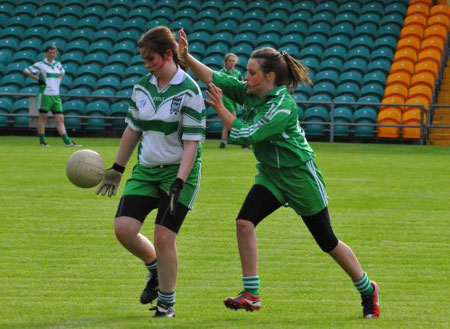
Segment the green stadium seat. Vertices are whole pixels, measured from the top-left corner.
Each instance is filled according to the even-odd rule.
[[[132,56],[140,52],[138,51],[137,46],[137,42],[134,42],[130,40],[124,40],[124,41],[117,43],[114,45],[113,50],[114,53],[126,53]]]
[[[391,48],[387,47],[378,47],[374,49],[371,54],[371,60],[384,59],[392,62],[394,58],[394,52]]]
[[[114,76],[119,78],[120,79],[121,79],[126,66],[125,64],[121,64],[117,63],[115,64],[107,65],[102,68],[101,73],[101,77],[110,76]]]
[[[61,82],[61,86],[65,87],[67,90],[72,89],[73,83],[73,79],[70,74],[65,74]],[[34,83],[32,87],[34,87],[35,84]],[[60,93],[62,93],[61,90]]]
[[[397,49],[397,40],[395,37],[391,36],[386,36],[382,37],[378,37],[375,42],[374,45],[374,50],[381,48],[387,47],[390,49],[395,53],[395,52]]]
[[[54,28],[69,28],[72,32],[72,27],[77,25],[77,18],[74,16],[65,16],[63,17],[59,17],[56,19],[55,20],[53,27]]]
[[[284,33],[287,34],[302,34],[303,36],[307,36],[308,34],[308,24],[304,22],[298,21],[300,22],[292,22],[285,26]]]
[[[277,1],[272,3],[271,2],[269,9],[270,12],[278,11],[282,12],[289,13],[292,11],[292,6],[290,2],[284,1]]]
[[[373,83],[380,85],[384,89],[386,85],[386,73],[378,71],[373,71],[371,72],[366,74],[363,78],[363,84],[366,85]]]
[[[360,103],[367,103],[362,106],[360,106],[360,108],[367,107],[365,108],[370,108],[377,113],[379,112],[380,108],[380,106],[375,104],[380,103],[381,103],[381,98],[378,96],[370,95],[366,95],[368,96],[363,96],[357,99],[357,102]],[[370,105],[370,103],[373,103],[373,105]]]
[[[109,88],[100,88],[102,89],[97,89],[91,94],[94,96],[101,96],[99,97],[108,96],[113,96],[115,95],[115,91],[113,89]],[[131,92],[130,95],[131,97]]]
[[[315,95],[313,94],[309,99],[308,101],[316,103],[326,103],[331,102],[332,98],[332,96],[325,94],[319,94]],[[324,106],[326,108],[328,108],[328,105],[321,105]]]
[[[77,27],[78,29],[83,28],[89,28],[96,29],[99,25],[101,20],[99,17],[95,16],[90,16],[86,17],[82,17],[78,22]]]
[[[131,18],[125,21],[122,26],[122,31],[125,31],[130,29],[139,31],[140,32],[144,32],[148,24],[147,20],[141,17],[133,17],[135,18]]]
[[[25,15],[30,17],[34,17],[37,9],[38,9],[38,6],[34,4],[28,3],[29,4],[24,4],[16,6],[13,10],[11,15],[12,17],[16,16]]]
[[[300,47],[294,44],[286,44],[283,46],[278,47],[279,50],[283,50],[287,52],[293,57],[296,59],[299,59],[300,57]]]
[[[310,23],[311,24],[315,24],[324,22],[329,23],[327,22],[332,22],[334,19],[334,14],[330,12],[324,11],[325,12],[318,13],[312,16]]]
[[[30,49],[29,50],[25,50],[16,52],[12,57],[12,59],[14,62],[21,61],[32,61],[35,59],[36,62],[39,58],[38,57],[38,52],[34,50]]]
[[[130,98],[132,94],[132,90],[130,89],[126,89],[118,91],[115,95],[117,96]]]
[[[53,26],[54,20],[55,20],[53,16],[49,15],[42,15],[33,18],[30,23],[30,27],[37,27],[42,26],[47,28]]]
[[[133,1],[133,8],[142,8],[142,7],[146,8],[153,9],[153,8],[155,1],[153,0],[137,0]],[[190,0],[193,1],[197,1],[195,0]]]
[[[357,47],[350,49],[347,54],[347,59],[350,60],[360,58],[365,59],[369,59],[370,57],[370,50],[365,47],[357,46]]]
[[[96,18],[99,20],[103,19],[104,16],[106,11],[105,7],[98,5],[90,5],[84,9],[81,17],[84,18]]]
[[[102,29],[96,32],[93,38],[94,41],[106,40],[111,42],[115,42],[118,34],[117,30],[109,28],[104,28],[106,29]],[[125,31],[125,33],[130,33],[130,31]]]
[[[317,83],[326,82],[331,83],[336,87],[338,80],[338,74],[333,70],[324,70],[326,71],[321,71],[316,74],[314,82],[317,84]]]
[[[315,11],[316,5],[313,1],[309,0],[305,1],[302,1],[298,3],[295,4],[292,10],[294,12],[303,11],[307,11],[311,13],[312,15]]]
[[[97,130],[101,131],[105,130],[106,126],[107,119],[101,118],[94,118],[97,117],[108,116],[109,112],[109,106],[108,102],[103,100],[98,100],[100,101],[95,101],[88,104],[86,108],[87,115],[90,116],[86,121],[86,130]]]
[[[367,84],[369,85],[364,85],[361,89],[360,97],[369,96],[373,96],[378,98],[382,98],[384,95],[384,88],[382,87],[378,84]]]
[[[127,68],[124,73],[124,78],[137,77],[141,77],[147,74],[148,74],[148,70],[142,65],[134,65],[132,66]]]
[[[320,1],[316,7],[315,9],[315,13],[330,12],[334,15],[337,13],[338,9],[338,8],[337,4],[333,1]]]
[[[24,75],[23,74],[13,73],[14,74],[4,75],[1,79],[1,85],[4,86],[6,85],[11,86],[16,86],[19,90],[24,85],[25,79]]]
[[[333,70],[337,73],[339,74],[341,72],[344,62],[341,58],[337,57],[330,57],[321,61],[319,68],[321,71],[326,70]]]
[[[22,71],[28,66],[27,64],[29,63],[25,62],[13,62],[15,63],[11,63],[5,67],[2,71],[2,75],[8,75],[18,73],[22,73]]]
[[[349,48],[351,38],[349,36],[345,35],[334,35],[334,36],[329,37],[327,46],[330,47],[337,46],[341,46],[347,49]]]
[[[358,99],[354,96],[349,94],[342,94],[344,95],[340,95],[333,98],[332,101],[339,104],[340,103],[344,103],[348,105],[349,107],[351,106],[347,104],[349,103],[353,103],[357,101],[355,100]]]
[[[11,3],[3,2],[1,3],[0,4],[0,13],[7,14],[8,18],[10,16],[14,9],[14,5]]]
[[[346,2],[339,6],[338,11],[340,13],[347,12],[352,13],[356,15],[359,15],[361,7],[361,5],[356,1],[348,1],[350,2]]]
[[[202,31],[193,32],[188,36],[189,40],[190,43],[197,42],[202,43],[206,46],[209,46],[211,39],[211,32],[202,30]]]
[[[246,12],[243,17],[243,21],[256,20],[261,22],[262,25],[265,21],[265,19],[266,13],[262,10],[257,8]]]
[[[113,8],[123,8],[127,10],[127,11],[131,9],[133,6],[133,1],[125,0],[111,0],[109,6]]]
[[[329,23],[321,22],[319,23],[313,24],[308,27],[308,34],[321,34],[327,37],[329,37],[331,32],[331,27]]]
[[[312,89],[311,85],[304,83],[296,87],[295,94],[301,94],[308,98],[312,95]]]
[[[13,118],[13,123],[14,127],[19,128],[28,128],[29,124],[29,118],[25,115],[28,115],[28,99],[20,99],[22,100],[18,100],[13,103],[12,112],[14,114],[24,114],[24,116],[17,116]]]
[[[169,25],[168,27],[173,31],[178,31],[182,28],[189,34],[192,29],[193,21],[192,19],[186,18],[180,18],[180,19],[172,21]]]
[[[238,24],[240,24],[242,19],[244,15],[244,10],[241,8],[233,8],[225,11],[220,15],[220,19],[223,21],[224,20],[231,21],[229,20],[234,21]]]
[[[103,52],[106,54],[111,54],[113,50],[112,46],[113,44],[113,42],[105,39],[98,41],[92,43],[89,48],[88,52],[90,53],[95,52]]]
[[[6,49],[10,50],[14,52],[19,49],[19,44],[17,40],[13,39],[1,39],[0,42],[0,49],[4,50]]]
[[[341,105],[336,107],[330,112],[330,116],[332,114],[334,119],[334,123],[351,123],[353,120],[353,114],[351,110],[348,106],[343,106]],[[333,128],[333,135],[337,137],[348,137],[349,135],[349,126],[339,125],[335,125]]]
[[[278,10],[269,12],[266,18],[266,23],[271,22],[281,22],[284,26],[286,21],[287,22],[289,18],[288,13],[283,10]]]
[[[215,54],[217,55],[208,56],[204,58],[203,63],[207,66],[214,70],[220,70],[223,66],[223,56],[219,55]],[[231,52],[233,52],[239,55],[239,53],[235,51],[234,52],[232,48]]]
[[[95,33],[94,29],[85,27],[87,28],[78,29],[78,28],[73,30],[71,36],[71,41],[76,40],[83,39],[89,42],[94,39]]]
[[[347,83],[352,83],[356,84],[360,87],[361,87],[363,79],[363,76],[361,72],[357,71],[349,71],[345,72],[340,75],[338,80],[340,85]]]
[[[300,58],[303,65],[307,66],[310,72],[308,73],[314,73],[319,70],[320,63],[320,59],[314,56],[311,56],[307,55],[303,57],[302,58],[300,54],[299,58]]]
[[[364,47],[368,49],[366,50],[371,50],[374,43],[374,37],[366,35],[362,35],[360,36],[352,39],[352,40],[350,44],[351,48],[355,48],[359,46],[360,47]]]
[[[360,11],[361,14],[373,13],[381,15],[385,14],[384,13],[384,5],[379,2],[373,1],[375,2],[368,3],[363,6]]]
[[[68,63],[73,62],[77,63],[79,66],[83,61],[83,55],[84,55],[81,51],[78,50],[74,51],[68,52],[62,55],[60,59],[64,66],[66,66]]]
[[[297,104],[301,102],[307,101],[309,97],[303,94],[299,93],[295,93],[293,96],[295,100],[297,103]],[[303,118],[303,112],[302,110],[302,114],[301,118]]]
[[[405,17],[407,12],[407,5],[397,1],[398,2],[390,2],[384,9],[384,13],[388,15],[388,14],[395,13],[399,14],[403,17]]]
[[[203,19],[205,20],[195,22],[193,26],[192,27],[192,31],[195,32],[205,31],[209,33],[211,33],[211,31],[215,31],[215,27],[216,23],[214,20],[208,19]]]
[[[256,44],[257,48],[267,46],[277,49],[280,42],[280,36],[276,33],[270,32],[272,33],[265,33],[260,35],[256,40]]]
[[[110,111],[110,116],[117,117],[117,119],[111,120],[111,129],[113,130],[117,130],[121,131],[125,129],[127,125],[125,122],[125,118],[127,114],[128,110],[128,106],[129,106],[127,101],[123,101],[121,102],[115,103],[111,106]]]
[[[123,66],[128,66],[130,62],[131,58],[131,55],[126,53],[119,53],[109,56],[106,63],[110,65],[111,64],[119,64]]]
[[[324,35],[320,34],[313,34],[315,35],[310,35],[305,38],[303,42],[302,47],[307,47],[316,46],[320,47],[322,51],[323,51],[326,46],[327,42],[327,38]]]
[[[49,40],[56,37],[64,39],[67,42],[71,37],[72,29],[65,27],[61,27],[57,28],[54,28],[49,30],[47,34],[47,40]]]
[[[40,6],[38,10],[34,13],[33,12],[33,17],[35,13],[36,16],[45,15],[50,15],[54,17],[55,18],[58,16],[60,8],[60,6],[54,4],[50,4],[46,5]]]
[[[300,54],[300,59],[302,59],[305,57],[314,57],[318,59],[320,61],[322,57],[323,53],[322,48],[316,45],[308,47],[306,47],[301,49]]]
[[[111,17],[106,19],[105,19],[100,22],[99,27],[101,29],[113,29],[117,31],[118,32],[120,31],[122,26],[124,22],[124,19],[120,17]]]
[[[394,24],[390,24],[388,25],[384,25],[379,28],[378,33],[378,38],[386,37],[390,37],[388,36],[395,38],[396,40],[399,38],[401,31],[400,27],[398,25]]]
[[[121,42],[126,40],[130,40],[137,43],[141,35],[141,33],[135,30],[127,30],[119,33],[115,39],[116,42]]]
[[[346,82],[343,84],[339,84],[336,90],[336,96],[341,96],[346,95],[353,96],[355,99],[359,97],[360,90],[359,85],[359,84],[351,82]]]
[[[223,11],[224,6],[223,1],[209,0],[207,1],[202,2],[201,9],[201,10],[214,9],[220,12]]]
[[[96,81],[97,81],[95,77],[91,75],[82,75],[84,76],[80,76],[73,81],[72,85],[72,89],[83,88],[85,88],[89,90],[89,92],[92,92],[95,88],[96,90]]]
[[[83,39],[77,39],[70,42],[65,45],[65,52],[68,53],[75,51],[79,53],[87,54],[89,47],[89,43],[87,40]]]
[[[346,36],[350,38],[352,38],[354,33],[354,28],[353,24],[347,22],[343,22],[334,26],[331,30],[331,36],[341,35]]]
[[[80,66],[79,68],[78,68],[76,73],[77,77],[83,77],[90,76],[96,79],[100,77],[102,66],[98,63],[91,63]]]
[[[319,123],[328,122],[329,118],[328,110],[325,106],[321,105],[316,105],[305,110],[303,117],[303,120],[309,123],[304,124],[304,128],[307,135],[314,136],[323,136],[328,125],[322,125]]]
[[[223,8],[224,11],[231,9],[242,9],[242,3],[240,1],[234,0],[232,1],[226,1]],[[185,2],[184,0],[183,3]]]
[[[65,39],[57,37],[55,37],[51,39],[46,41],[43,45],[43,49],[46,49],[48,46],[53,45],[51,46],[56,46],[61,53],[65,52],[67,42]]]
[[[253,1],[249,3],[247,7],[247,11],[252,11],[256,10],[260,11],[264,13],[268,13],[270,10],[270,2],[263,0],[259,0],[257,1]]]
[[[343,59],[341,60],[345,60],[347,57],[347,50],[344,46],[338,45],[334,45],[336,46],[329,47],[326,49],[323,55],[323,59],[326,59],[332,57],[337,57]]]
[[[354,112],[353,118],[353,122],[361,124],[362,123],[366,123],[373,124],[377,123],[377,113],[371,108],[362,108]],[[354,129],[355,130],[354,137],[374,137],[376,132],[375,126],[355,126]]]
[[[115,76],[107,76],[102,78],[97,81],[97,88],[102,89],[109,89],[113,91],[114,92],[116,92],[121,89],[120,88],[121,83],[120,78],[119,78]]]
[[[287,22],[291,23],[294,22],[301,22],[305,24],[309,24],[310,20],[311,22],[312,14],[308,11],[299,11],[290,15]]]
[[[104,17],[108,19],[108,18],[112,18],[116,17],[120,18],[124,20],[127,18],[128,14],[128,9],[125,7],[119,6],[117,7],[109,8],[105,13]]]
[[[314,83],[313,90],[312,90],[314,95],[323,95],[323,94],[333,97],[336,92],[336,87],[334,83],[328,81],[324,81],[322,82]],[[320,74],[318,72],[318,74],[316,76]]]
[[[389,60],[380,58],[380,59],[373,60],[368,63],[367,68],[367,73],[369,73],[373,71],[380,71],[386,74],[386,75],[390,73],[390,69],[392,62]]]
[[[98,64],[102,66],[103,66],[106,61],[108,57],[108,54],[103,52],[92,52],[94,53],[89,53],[84,59],[84,64]]]
[[[1,38],[4,39],[8,38],[6,39],[14,40],[17,42],[19,42],[21,40],[24,33],[25,29],[24,27],[16,26],[11,26],[13,27],[8,26],[7,28],[2,29],[1,34]]]
[[[122,81],[121,86],[121,90],[126,89],[133,89],[133,87],[137,84],[138,80],[143,76],[136,76],[136,75],[127,78],[123,80]]]
[[[63,105],[63,109],[65,117],[64,118],[64,122],[67,129],[81,129],[82,125],[82,119],[80,118],[72,118],[67,116],[82,116],[86,115],[86,109],[84,101],[80,100],[69,100],[71,101],[64,102]]]
[[[256,34],[247,32],[243,32],[245,33],[240,33],[235,36],[234,39],[234,45],[247,44],[253,46],[251,47],[255,46],[256,38]]]
[[[25,87],[19,90],[19,93],[23,93],[35,95],[39,92],[39,87],[35,85],[36,86],[33,86]]]
[[[206,53],[206,48],[204,44],[203,43],[195,42],[191,42],[189,46],[189,51],[194,57],[198,58],[202,58]]]
[[[132,9],[128,14],[128,18],[131,19],[138,18],[149,19],[147,18],[151,17],[151,9],[146,7],[139,7]]]
[[[388,25],[392,24],[397,25],[400,30],[404,25],[404,16],[398,13],[393,12],[387,15],[384,15],[381,21],[381,25]]]
[[[302,34],[286,34],[288,35],[284,35],[280,40],[280,47],[294,45],[298,47],[303,44],[303,39],[304,39]]]
[[[238,31],[239,23],[234,20],[227,19],[225,20],[220,21],[216,28],[216,33],[220,32],[224,32],[229,33],[232,35],[236,34],[236,31]],[[232,39],[227,42],[232,43]]]
[[[86,7],[101,7],[106,10],[110,4],[108,3],[111,1],[107,0],[87,0]]]
[[[65,4],[65,5],[59,12],[59,18],[66,17],[74,17],[77,19],[81,17],[82,16],[83,8],[79,3],[70,5]]]
[[[362,25],[364,23],[372,23],[378,26],[378,25],[381,20],[382,15],[378,13],[368,13],[360,15],[359,16],[358,21],[358,25]]]
[[[357,16],[355,13],[351,12],[342,12],[337,15],[334,20],[334,25],[337,25],[343,23],[349,23],[354,26],[356,24],[357,20]]]
[[[169,7],[164,7],[157,9],[152,12],[152,18],[155,19],[160,18],[164,18],[170,21],[171,21],[174,15],[175,10]]]
[[[356,37],[358,37],[364,35],[369,35],[367,36],[375,37],[377,34],[377,30],[378,26],[372,23],[363,23],[365,24],[359,25],[355,28],[353,36]]]

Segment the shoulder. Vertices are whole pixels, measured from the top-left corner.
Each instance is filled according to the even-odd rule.
[[[295,108],[296,104],[295,100],[286,88],[278,90],[278,92],[273,95],[268,102],[269,103],[279,108]]]
[[[201,92],[200,88],[195,80],[187,73],[185,73],[185,78],[182,84],[185,89],[190,91],[194,93],[194,95],[198,95],[202,93]]]

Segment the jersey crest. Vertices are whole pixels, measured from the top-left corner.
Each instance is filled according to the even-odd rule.
[[[182,97],[176,97],[172,99],[171,107],[170,110],[170,114],[173,115],[177,115],[179,113],[180,109],[181,101],[182,101]]]

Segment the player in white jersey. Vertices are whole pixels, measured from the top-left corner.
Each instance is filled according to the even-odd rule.
[[[126,120],[128,125],[124,132],[114,165],[106,171],[106,176],[96,193],[114,195],[117,191],[121,177],[127,163],[138,143],[138,163],[134,166],[131,177],[127,181],[115,218],[115,233],[121,244],[137,257],[142,260],[150,271],[147,284],[140,298],[141,303],[146,304],[158,298],[155,317],[175,317],[175,287],[177,272],[176,236],[188,211],[192,207],[200,187],[201,169],[201,143],[205,135],[205,118],[204,101],[199,87],[185,71],[179,55],[177,43],[173,34],[167,27],[159,26],[144,33],[138,42],[143,61],[150,74],[142,77],[134,87]],[[140,231],[146,217],[153,209],[158,209],[155,223],[154,246]]]
[[[65,71],[61,63],[55,60],[57,53],[57,47],[53,45],[49,45],[45,50],[45,58],[35,63],[24,69],[23,74],[38,81],[40,88],[37,97],[36,107],[38,108],[40,114],[37,123],[37,129],[41,146],[45,147],[49,146],[46,141],[45,136],[45,127],[47,120],[48,112],[52,110],[56,123],[56,128],[66,146],[81,146],[74,142],[68,137],[64,123],[63,111],[61,98],[59,96],[59,90],[61,81],[65,74]]]

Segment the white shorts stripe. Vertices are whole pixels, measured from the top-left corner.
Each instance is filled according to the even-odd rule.
[[[314,165],[312,160],[310,160],[306,162],[306,163],[315,180],[320,192],[321,197],[325,206],[329,205],[328,204],[328,201],[326,193],[325,188],[318,176]]]

